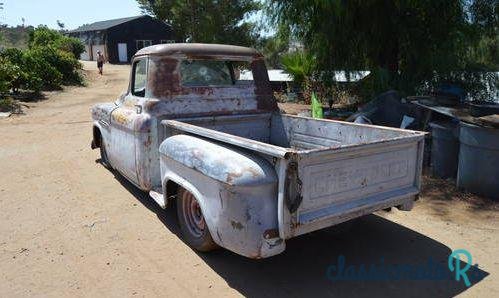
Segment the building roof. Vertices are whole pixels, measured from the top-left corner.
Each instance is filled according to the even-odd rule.
[[[230,56],[237,57],[248,56],[259,57],[263,56],[259,52],[252,48],[230,45],[213,44],[191,43],[172,43],[170,44],[163,44],[151,46],[142,49],[137,52],[135,56],[148,55],[163,55],[167,56],[176,55],[181,55],[202,57],[217,56]]]
[[[279,69],[269,69],[268,72],[269,79],[272,83],[272,81],[281,82],[289,82],[293,81],[292,76],[287,73],[283,70]],[[240,80],[253,80],[253,75],[251,71],[249,70],[242,70],[240,74]]]
[[[71,32],[81,32],[96,31],[105,30],[118,25],[137,19],[144,17],[150,17],[148,16],[140,15],[142,16],[137,16],[124,18],[114,19],[105,21],[101,21],[89,24],[83,25],[74,30],[69,31]]]
[[[347,73],[344,71],[334,71],[332,75],[334,80],[334,81],[342,83],[355,82],[359,81],[363,79],[370,74],[370,71],[359,71],[351,72],[349,78],[347,78]],[[271,81],[286,82],[290,82],[294,80],[291,75],[280,69],[269,69],[268,72],[269,80]],[[247,70],[242,70],[240,76],[240,80],[253,80],[253,76],[251,71]]]
[[[368,76],[371,72],[369,71],[353,71],[349,73],[349,76],[347,76],[347,72],[345,71],[334,71],[333,76],[334,81],[344,83],[353,82],[357,82],[363,79]]]

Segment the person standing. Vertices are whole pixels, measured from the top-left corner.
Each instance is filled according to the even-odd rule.
[[[105,60],[104,56],[100,50],[98,51],[97,52],[97,66],[99,70],[99,74],[102,75],[103,75],[103,65],[105,61]]]

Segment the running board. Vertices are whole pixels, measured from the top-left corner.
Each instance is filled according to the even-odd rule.
[[[152,190],[150,192],[149,190],[149,195],[162,209],[166,209],[166,201],[162,193]]]

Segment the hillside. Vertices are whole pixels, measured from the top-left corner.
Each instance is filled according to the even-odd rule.
[[[6,25],[0,25],[0,48],[11,48],[11,47],[23,49],[27,48],[29,34],[30,30],[35,29],[31,26],[25,27],[21,26],[13,27],[9,27]]]

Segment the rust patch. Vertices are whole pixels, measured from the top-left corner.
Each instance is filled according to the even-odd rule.
[[[241,230],[245,227],[242,225],[243,224],[237,221],[231,220],[230,222],[232,227],[235,229],[240,230]]]
[[[260,176],[260,173],[256,170],[253,168],[249,167],[245,169],[246,171],[250,172],[253,177],[255,178]]]
[[[148,135],[146,141],[144,141],[144,145],[146,148],[150,146],[152,144],[152,140],[151,135]]]
[[[231,184],[235,181],[234,180],[242,176],[242,173],[238,173],[230,172],[231,173],[227,173],[226,183]]]
[[[150,69],[148,79],[148,88],[151,92],[153,98],[167,98],[172,95],[181,93],[180,80],[180,76],[177,70],[179,60],[171,57],[151,57]]]
[[[212,99],[220,101],[220,96],[227,100],[227,97],[233,97],[233,105],[243,110],[250,109],[254,110],[255,107],[246,106],[248,101],[241,97],[246,97],[251,96],[252,100],[256,100],[256,109],[266,111],[277,111],[278,107],[273,95],[264,61],[261,56],[257,55],[251,58],[250,67],[253,73],[254,83],[254,91],[251,95],[242,93],[243,91],[248,90],[248,86],[232,86],[229,88],[208,86],[186,87],[182,86],[179,65],[183,58],[168,56],[150,56],[150,60],[147,82],[147,90],[149,90],[150,98],[165,100],[182,100],[178,96],[182,96],[194,99],[199,98],[204,101]],[[221,59],[234,60],[234,57],[214,56],[208,56],[203,59]],[[151,110],[156,105],[143,107],[147,110]],[[227,113],[233,112],[231,110],[221,111]]]
[[[277,229],[269,229],[264,232],[263,235],[265,239],[278,238],[279,236],[279,230]]]
[[[127,110],[121,109],[117,109],[112,113],[112,117],[115,122],[120,124],[126,127],[131,120],[131,112]]]
[[[136,132],[142,132],[149,133],[151,132],[152,120],[150,116],[150,115],[141,114],[136,116],[135,119],[134,127]]]

